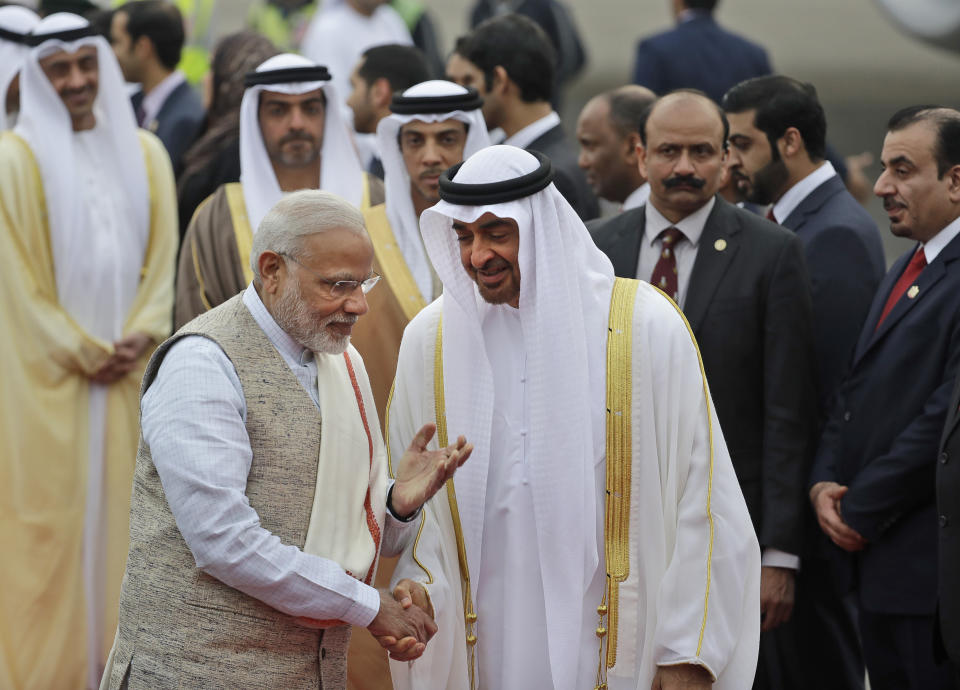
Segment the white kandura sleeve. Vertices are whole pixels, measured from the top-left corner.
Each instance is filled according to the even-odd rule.
[[[366,627],[379,611],[380,598],[377,590],[349,576],[335,561],[307,554],[263,528],[244,492],[253,455],[245,427],[246,405],[238,375],[224,352],[212,341],[201,336],[187,336],[171,346],[141,404],[141,426],[174,518],[199,568],[226,584],[292,616],[339,620]]]

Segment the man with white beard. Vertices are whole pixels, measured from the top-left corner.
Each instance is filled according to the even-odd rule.
[[[403,609],[388,591],[371,587],[380,555],[394,554],[415,534],[420,507],[471,453],[463,438],[439,451],[425,451],[435,427],[426,424],[395,467],[395,483],[388,482],[386,456],[367,375],[349,336],[355,323],[367,310],[366,294],[380,278],[372,271],[373,249],[360,213],[348,201],[327,192],[304,190],[285,196],[265,216],[254,237],[250,260],[254,278],[246,290],[188,323],[158,348],[144,375],[141,402],[141,437],[132,495],[130,549],[120,602],[120,624],[103,688],[217,687],[342,689],[346,681],[346,650],[353,625],[368,627],[376,635],[400,638],[403,655],[418,656],[437,627],[419,607]]]

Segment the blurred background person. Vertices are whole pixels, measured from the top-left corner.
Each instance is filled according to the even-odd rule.
[[[640,40],[637,45],[632,81],[659,93],[667,93],[678,88],[693,88],[704,92],[717,102],[730,87],[749,78],[768,74],[772,72],[766,50],[758,44],[721,27],[712,16],[719,0],[670,0],[677,24],[675,28]]]
[[[474,28],[491,17],[512,13],[520,14],[528,17],[538,24],[548,36],[557,54],[557,63],[554,77],[556,81],[552,103],[558,111],[562,106],[564,91],[571,80],[583,71],[587,64],[587,53],[580,35],[580,31],[568,6],[556,0],[477,0],[470,12],[470,27]]]
[[[196,92],[189,86],[183,73],[175,68],[180,61],[185,38],[183,18],[176,6],[164,0],[136,0],[125,4],[113,12],[110,30],[111,44],[127,82],[140,84],[141,89],[131,98],[138,125],[154,132],[163,143],[170,156],[175,175],[182,171],[182,157],[196,137],[204,119],[204,109]]]
[[[242,31],[223,37],[214,51],[211,69],[204,83],[206,117],[199,137],[184,154],[184,168],[178,181],[179,223],[181,238],[197,207],[221,185],[240,181],[240,106],[244,92],[244,76],[279,51],[268,39],[252,31]]]
[[[318,64],[325,65],[331,74],[333,84],[340,99],[340,106],[346,109],[346,100],[350,92],[349,78],[352,70],[365,50],[373,46],[385,44],[412,44],[412,39],[406,25],[400,15],[383,0],[327,0],[313,18],[301,47],[302,54]]]
[[[40,20],[39,16],[31,10],[20,6],[12,5],[0,8],[0,95],[3,99],[3,107],[0,111],[0,132],[12,128],[16,122],[20,106],[19,76],[21,63],[30,50],[26,42],[27,36]]]
[[[400,44],[387,44],[370,48],[365,51],[350,75],[351,92],[346,102],[352,111],[354,130],[360,134],[375,134],[379,122],[390,114],[390,104],[394,93],[400,92],[430,79],[431,71],[424,54],[417,47]],[[374,146],[374,154],[367,166],[367,170],[381,179],[384,175],[378,144]]]
[[[621,212],[645,204],[649,196],[649,185],[638,169],[637,145],[641,144],[639,126],[644,112],[654,101],[657,95],[644,87],[629,85],[597,95],[585,105],[578,120],[577,137],[580,147],[579,166],[585,171],[588,183],[598,197],[616,204]]]
[[[566,135],[559,115],[551,105],[554,88],[555,52],[546,33],[530,18],[517,14],[510,14],[492,18],[482,23],[456,44],[457,59],[448,60],[447,79],[463,86],[476,88],[484,100],[483,113],[488,129],[501,128],[506,138],[501,143],[544,153],[550,158],[555,174],[554,183],[583,221],[599,216],[599,204],[577,163],[577,153]]]

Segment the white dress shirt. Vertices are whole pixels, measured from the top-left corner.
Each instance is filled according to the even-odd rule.
[[[677,223],[671,223],[650,203],[646,203],[646,224],[638,263],[637,278],[649,282],[651,276],[662,251],[662,242],[658,234],[671,227],[675,227],[680,230],[683,236],[673,247],[677,265],[678,289],[678,305],[683,309],[687,295],[690,277],[696,258],[700,240],[707,220],[716,202],[714,197],[709,202],[692,214],[682,219]],[[767,547],[762,554],[762,565],[795,569],[799,568],[800,560],[798,556]]]
[[[145,93],[141,105],[144,115],[142,126],[148,128],[156,119],[160,111],[170,94],[185,81],[185,76],[179,70],[175,70],[163,80],[148,93]]]
[[[960,232],[960,217],[956,218],[926,243],[923,246],[925,257],[928,264],[933,262],[937,256]]]
[[[650,192],[650,187],[649,182],[644,182],[641,186],[637,188],[626,198],[621,207],[621,211],[624,211],[639,207],[646,203],[649,198]]]
[[[797,206],[817,188],[836,175],[835,169],[829,161],[824,161],[820,166],[794,185],[777,200],[772,209],[776,222],[781,223],[794,211]]]
[[[700,209],[676,223],[672,223],[661,214],[651,202],[645,205],[645,229],[640,251],[636,278],[649,282],[662,250],[662,242],[659,236],[662,231],[674,226],[684,235],[673,247],[677,265],[678,291],[677,303],[682,308],[685,302],[690,277],[696,257],[700,239],[707,220],[716,202],[715,196]]]
[[[186,336],[171,346],[141,404],[143,438],[149,446],[172,513],[198,567],[221,581],[290,615],[321,619],[338,619],[354,625],[367,626],[379,612],[380,598],[376,589],[348,575],[336,561],[309,555],[261,527],[257,512],[249,505],[245,492],[252,453],[245,425],[247,409],[239,377],[223,350],[205,336]],[[243,295],[244,304],[318,407],[317,367],[311,352],[299,345],[276,324],[251,284]],[[388,511],[386,521],[394,520]]]
[[[560,117],[555,111],[551,111],[549,114],[519,130],[511,136],[506,138],[502,143],[505,145],[511,145],[520,148],[525,149],[529,146],[541,136],[561,123]]]

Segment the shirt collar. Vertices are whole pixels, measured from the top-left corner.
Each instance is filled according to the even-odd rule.
[[[703,232],[706,222],[716,203],[716,197],[714,196],[698,210],[676,223],[672,223],[668,220],[656,209],[652,203],[647,203],[645,207],[646,221],[644,235],[648,243],[651,247],[661,232],[671,227],[676,227],[694,247],[698,246],[699,240]]]
[[[824,161],[821,165],[787,190],[773,206],[773,213],[777,223],[782,223],[808,195],[829,179],[836,176],[836,172],[830,161]]]
[[[628,196],[624,201],[622,205],[622,210],[624,211],[639,207],[646,203],[649,197],[650,191],[650,187],[648,182],[644,182],[643,184],[632,192]]]
[[[513,135],[504,140],[503,144],[525,149],[541,136],[561,123],[560,117],[555,111],[551,111],[549,114],[530,124],[518,131]]]
[[[278,325],[263,303],[252,282],[243,293],[243,302],[257,323],[277,350],[291,360],[303,365],[310,361],[313,357],[313,353],[296,341]]]
[[[185,78],[182,72],[175,70],[165,78],[152,90],[148,93],[144,94],[142,105],[144,116],[144,124],[145,126],[154,121],[163,105],[171,93],[181,84],[185,82]]]
[[[928,264],[933,262],[936,257],[960,232],[960,216],[949,224],[926,243],[923,246],[925,258]]]

